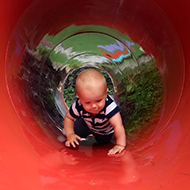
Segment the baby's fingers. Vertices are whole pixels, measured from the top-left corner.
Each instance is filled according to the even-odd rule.
[[[79,136],[76,136],[76,139],[71,143],[73,147],[76,148],[76,145],[79,145],[79,141],[82,141],[82,139]],[[78,141],[78,140],[80,140]]]
[[[108,155],[112,155],[113,154],[113,150],[111,150],[113,149],[109,150]]]
[[[124,147],[120,147],[116,145],[117,146],[114,146],[110,151],[109,149],[108,155],[114,155],[118,153],[121,153],[125,148]]]
[[[112,150],[109,150],[108,155],[113,155],[117,153],[118,151],[114,149],[110,149]]]
[[[78,141],[75,141],[71,143],[72,147],[76,148],[76,145],[78,145]]]
[[[78,139],[79,141],[82,141],[82,139],[78,136],[76,134],[75,136],[71,136],[72,138],[70,138],[65,142],[65,145],[66,147],[71,147],[71,146],[73,147],[76,148],[76,145],[79,145]],[[74,138],[73,137],[74,137]]]
[[[65,144],[66,147],[71,147],[72,145],[72,147],[76,148],[75,142],[66,141]]]
[[[68,141],[66,141],[65,144],[66,147],[70,147],[70,142]]]
[[[76,139],[79,139],[77,140],[82,141],[81,136],[80,138],[77,134]],[[78,141],[77,142],[79,145]]]

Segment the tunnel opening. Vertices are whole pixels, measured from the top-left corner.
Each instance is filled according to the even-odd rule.
[[[27,25],[26,15],[33,13],[33,7],[36,7],[40,1],[36,1],[29,8],[21,18],[16,27],[10,40],[7,56],[7,70],[6,77],[11,99],[19,116],[25,122],[28,116],[32,117],[33,113],[26,110],[31,110],[32,103],[27,103],[27,99],[31,99],[27,95],[30,90],[34,96],[37,96],[35,89],[27,89],[20,91],[20,86],[24,87],[16,78],[19,68],[22,68],[21,63],[26,50],[31,53],[36,54],[33,51],[43,39],[46,34],[50,34],[57,35],[60,31],[64,31],[64,36],[55,40],[56,42],[51,46],[51,50],[55,50],[61,47],[63,43],[62,39],[71,39],[71,37],[85,34],[89,32],[99,34],[106,33],[118,39],[122,43],[125,41],[123,36],[127,34],[135,43],[140,45],[148,56],[155,58],[157,67],[162,77],[164,88],[164,102],[160,117],[156,125],[162,127],[166,125],[174,111],[179,100],[182,88],[183,77],[179,77],[179,80],[170,77],[170,72],[175,72],[179,76],[183,76],[183,70],[182,57],[179,43],[171,24],[163,13],[153,4],[149,2],[151,8],[147,10],[145,16],[142,15],[146,9],[143,5],[140,10],[137,8],[142,4],[138,1],[138,7],[130,3],[131,7],[126,9],[124,5],[126,14],[122,14],[122,7],[120,7],[120,12],[114,22],[114,26],[109,20],[106,24],[101,22],[100,16],[105,14],[103,10],[99,10],[100,15],[96,19],[92,14],[90,18],[85,18],[86,23],[81,23],[77,18],[74,22],[78,25],[71,25],[71,32],[67,31],[68,23],[61,17],[62,24],[59,19],[56,23],[50,20],[49,26],[47,23],[39,23],[34,16],[33,22]],[[37,125],[40,125],[44,129],[44,123],[48,124],[51,132],[56,133],[60,132],[63,115],[55,113],[54,112],[55,118],[51,117],[52,109],[49,108],[45,108],[44,113],[40,112],[40,117],[34,119],[34,124],[37,119]],[[54,58],[53,56],[54,51],[52,51],[36,65],[38,69],[36,72],[40,72],[40,77],[44,70],[43,69],[44,63],[49,61]],[[38,90],[40,93],[39,103],[44,107],[44,102],[41,98],[47,98],[40,88],[43,86],[49,87],[43,84],[41,78],[35,78],[34,83],[39,83]],[[64,79],[68,74],[68,71],[64,75],[62,71],[68,69],[67,67],[63,67],[60,73],[53,75]],[[61,13],[57,6],[61,6],[59,1],[55,6],[59,11],[54,15],[56,19]],[[57,83],[54,89],[59,88],[63,79],[60,79],[55,82]],[[72,23],[72,17],[71,13],[65,12],[65,16],[70,17],[70,23]],[[153,20],[148,19],[154,10],[157,16],[152,18]],[[54,96],[55,91],[50,88],[48,93]],[[26,103],[23,107],[23,95],[26,95]],[[42,13],[46,11],[45,7],[38,16],[44,17]],[[98,25],[81,25],[90,22]],[[133,58],[136,65],[138,65],[137,57]],[[31,132],[35,134],[36,126],[34,129],[30,128]],[[110,59],[105,56],[105,60],[110,64]],[[92,10],[97,11],[96,6],[100,6],[97,4],[94,8],[92,5]],[[107,12],[111,11],[112,9],[105,8]],[[42,24],[46,24],[46,27],[42,29]],[[50,62],[49,63],[48,67],[53,67]],[[39,113],[39,109],[37,107],[35,111]],[[117,88],[123,89],[123,86],[119,87],[119,84]],[[72,10],[71,5],[66,5]],[[58,130],[54,131],[55,125]],[[152,27],[150,29],[149,27],[150,22]],[[73,67],[71,70],[76,67],[73,63]],[[17,98],[14,97],[17,91]],[[132,9],[137,12],[132,13]],[[118,31],[113,33],[113,29]],[[30,71],[26,68],[26,73]],[[43,76],[48,79],[48,71],[47,76]],[[169,85],[172,90],[168,90]],[[45,100],[48,104],[50,100]],[[81,5],[82,10],[85,6]],[[68,61],[73,62],[72,58]],[[25,79],[31,82],[33,80]],[[115,98],[117,99],[118,93],[117,93]],[[96,52],[97,57],[100,55]],[[45,53],[43,49],[41,53]],[[62,110],[62,114],[66,111]],[[161,129],[157,129],[154,131],[158,131]],[[61,30],[63,27],[66,30]],[[81,57],[78,54],[76,57]],[[111,63],[114,65],[112,59]],[[116,71],[118,68],[116,64]],[[151,23],[155,21],[155,24]],[[54,63],[58,63],[55,60]],[[115,79],[117,77],[111,77]],[[29,87],[28,83],[26,86]]]
[[[123,36],[123,40],[125,44],[118,40],[108,35],[96,32],[87,32],[73,35],[56,44],[58,38],[61,39],[64,33],[64,30],[54,36],[45,35],[37,47],[31,51],[27,46],[17,73],[17,82],[21,84],[22,88],[35,119],[39,123],[43,124],[43,128],[54,130],[57,132],[62,131],[64,116],[68,109],[68,104],[71,105],[75,99],[66,103],[63,93],[67,94],[67,99],[73,98],[77,95],[71,92],[75,91],[74,86],[78,71],[90,66],[98,69],[106,74],[107,72],[107,82],[108,86],[113,85],[111,94],[119,105],[122,118],[125,129],[128,135],[137,136],[143,130],[149,130],[150,126],[156,125],[158,121],[163,103],[163,88],[162,79],[153,56],[148,56],[140,46],[131,41],[128,36]],[[74,72],[70,80],[70,86],[65,82],[69,75]],[[65,87],[67,84],[67,90]]]

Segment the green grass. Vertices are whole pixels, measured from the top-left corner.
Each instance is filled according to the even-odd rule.
[[[129,123],[127,127],[126,125],[126,130],[128,133],[133,131],[140,130],[144,127],[151,124],[152,123],[158,119],[161,107],[162,107],[164,90],[163,88],[162,79],[158,70],[154,65],[152,65],[148,68],[149,67],[145,67],[142,71],[140,76],[135,79],[136,87],[134,85],[133,90],[135,93],[130,96],[129,95],[129,99],[134,99],[135,101],[135,106],[133,111],[129,118]]]

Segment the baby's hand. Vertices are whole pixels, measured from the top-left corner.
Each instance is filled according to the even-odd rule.
[[[71,147],[71,146],[75,148],[76,148],[76,145],[79,145],[78,139],[80,141],[82,141],[81,137],[80,137],[77,135],[73,133],[68,136],[66,141],[65,144],[66,147]]]
[[[116,145],[111,149],[109,150],[108,155],[113,155],[117,153],[121,153],[125,148],[125,146],[117,145]]]

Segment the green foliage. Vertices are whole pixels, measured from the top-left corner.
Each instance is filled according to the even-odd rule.
[[[65,101],[68,107],[70,107],[72,103],[73,103],[76,98],[76,92],[74,88],[68,88],[64,90],[64,93],[63,91]]]
[[[37,47],[33,50],[35,51],[39,51],[38,52],[41,57],[44,57],[48,55],[50,51],[50,49],[46,47],[42,47],[41,45]]]
[[[55,53],[55,51],[52,51],[49,57],[52,62],[57,62],[62,63],[62,64],[66,62],[67,58],[67,57],[64,56],[60,53]]]
[[[130,114],[129,123],[127,127],[126,125],[126,131],[129,132],[133,131],[140,130],[145,126],[149,124],[154,122],[157,118],[159,113],[160,108],[162,107],[163,101],[163,95],[164,91],[162,81],[162,79],[158,70],[155,65],[156,64],[149,64],[149,65],[142,67],[142,70],[140,75],[135,79],[135,83],[138,85],[133,87],[132,91],[133,89],[134,93],[128,97],[130,98],[128,99],[134,99],[135,101],[135,107],[131,115]]]

